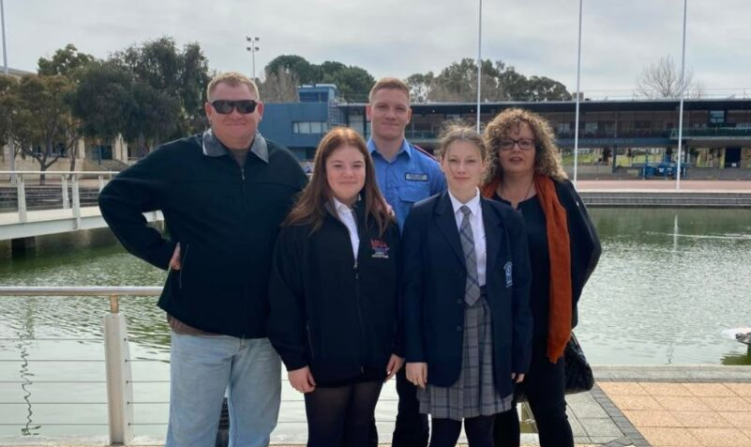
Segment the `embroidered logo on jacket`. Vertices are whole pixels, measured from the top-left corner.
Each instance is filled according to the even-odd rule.
[[[389,259],[388,250],[389,252],[390,248],[385,242],[375,239],[371,239],[370,243],[373,250],[372,258]]]
[[[504,266],[506,285],[507,289],[513,285],[512,266],[512,262],[508,261]]]

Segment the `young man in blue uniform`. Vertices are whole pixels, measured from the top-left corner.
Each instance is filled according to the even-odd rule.
[[[411,118],[410,95],[408,86],[400,79],[387,77],[376,82],[369,95],[369,103],[366,108],[366,115],[371,124],[372,135],[368,142],[368,148],[374,162],[378,187],[394,211],[401,230],[414,203],[446,190],[446,181],[437,161],[428,153],[407,141],[405,137],[405,129]],[[405,378],[404,370],[397,374],[397,390],[399,397],[397,420],[392,442],[392,447],[426,447],[429,434],[427,416],[419,414],[419,403],[416,397],[416,387]]]

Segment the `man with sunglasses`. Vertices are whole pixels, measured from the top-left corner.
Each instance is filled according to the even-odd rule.
[[[267,292],[271,255],[280,224],[308,180],[297,159],[289,151],[263,138],[256,130],[264,112],[256,85],[241,73],[227,73],[216,76],[208,85],[205,109],[211,128],[202,134],[164,144],[113,179],[101,192],[99,201],[102,214],[114,233],[129,252],[169,273],[158,305],[166,311],[171,333],[171,373],[170,412],[166,447],[210,447],[215,443],[223,397],[227,394],[231,422],[230,443],[237,446],[268,446],[271,432],[276,425],[280,402],[280,360],[266,337]],[[167,238],[147,225],[142,213],[156,210],[162,211],[169,234]]]

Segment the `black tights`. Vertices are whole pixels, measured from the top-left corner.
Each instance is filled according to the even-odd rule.
[[[467,437],[468,443],[470,447],[493,447],[493,423],[495,416],[479,416],[477,417],[464,419],[464,426]],[[430,442],[430,447],[454,447],[459,438],[463,422],[449,419],[434,419],[432,421],[432,432]]]
[[[554,365],[547,358],[545,343],[534,343],[533,348],[532,360],[529,372],[526,376],[524,382],[519,386],[525,392],[538,429],[540,447],[573,447],[574,443],[572,431],[566,412],[565,389],[565,366],[563,357]],[[518,447],[520,443],[520,432],[518,414],[514,405],[511,411],[496,415],[495,424],[495,447]]]
[[[369,381],[341,387],[327,388],[318,387],[313,392],[305,394],[305,401],[308,424],[308,447],[327,447],[343,445],[349,447],[359,447],[368,445],[371,422],[374,417],[375,408],[383,385],[382,381]]]

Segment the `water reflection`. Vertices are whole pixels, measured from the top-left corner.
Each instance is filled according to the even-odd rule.
[[[743,355],[746,350],[722,338],[719,332],[730,327],[746,326],[751,318],[751,291],[743,279],[751,275],[751,210],[674,210],[594,209],[591,213],[601,235],[604,250],[601,263],[584,292],[580,306],[580,334],[585,348],[594,363],[671,364],[720,363],[729,348]],[[738,359],[750,365],[751,360]]]

